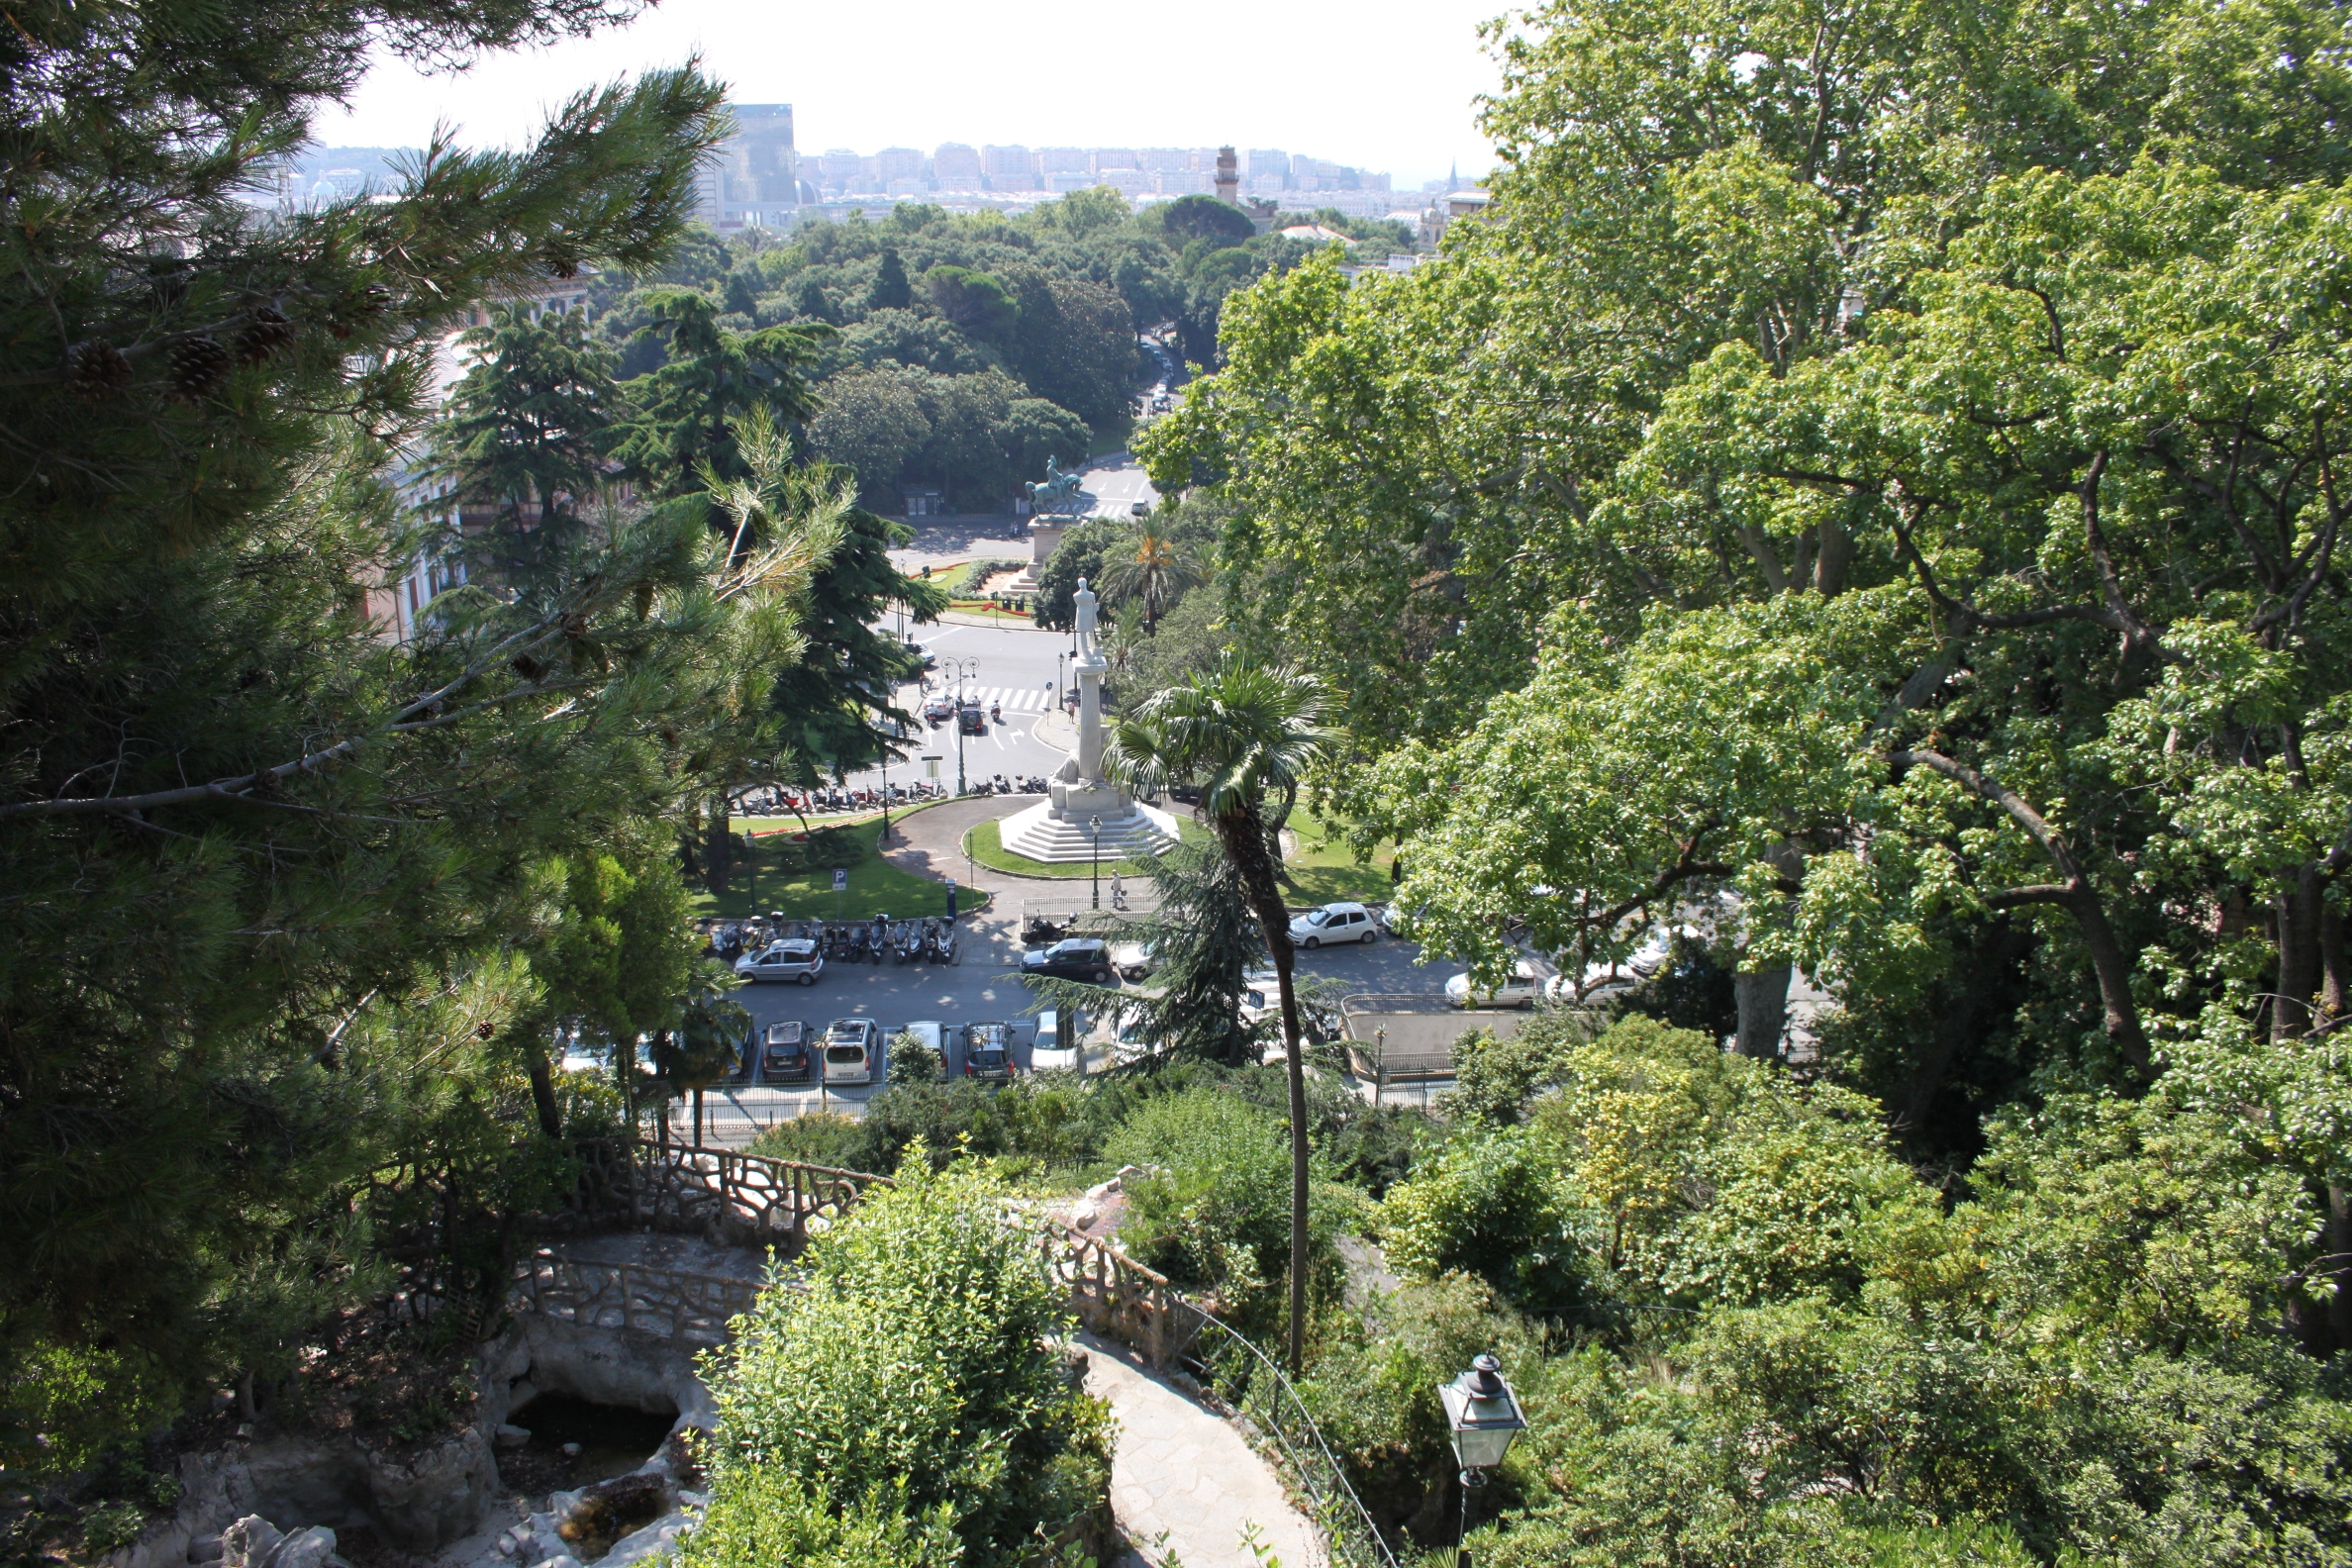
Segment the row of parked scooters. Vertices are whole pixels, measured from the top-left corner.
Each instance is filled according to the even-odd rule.
[[[1027,794],[1044,794],[1047,789],[1047,782],[1043,776],[1031,776],[1025,778],[1009,778],[1001,773],[989,778],[968,781],[963,788],[963,795],[972,796]]]
[[[762,953],[773,943],[795,939],[813,941],[826,961],[921,963],[953,964],[957,958],[956,923],[941,917],[893,920],[881,914],[869,921],[795,921],[776,916],[715,923],[708,935],[711,954],[732,965],[746,953]]]
[[[893,922],[886,914],[867,922],[826,922],[819,936],[821,950],[830,959],[880,964],[886,955],[895,963],[928,962],[952,965],[956,956],[956,929],[954,923],[938,916]]]
[[[850,789],[791,790],[775,789],[756,791],[738,799],[737,811],[748,816],[811,815],[876,809],[883,805],[886,794],[878,787]],[[944,784],[919,782],[912,785],[892,784],[887,793],[888,803],[894,807],[947,798],[951,792]]]

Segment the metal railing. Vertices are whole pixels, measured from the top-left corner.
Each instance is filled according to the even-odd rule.
[[[1293,1489],[1303,1497],[1334,1562],[1354,1568],[1400,1568],[1396,1557],[1353,1489],[1292,1384],[1276,1362],[1248,1338],[1205,1309],[1186,1300],[1185,1307],[1199,1319],[1182,1359],[1199,1383],[1270,1440]]]
[[[1041,1226],[1040,1254],[1048,1279],[1070,1291],[1073,1308],[1090,1330],[1133,1347],[1159,1372],[1177,1365],[1271,1443],[1278,1466],[1301,1497],[1333,1561],[1354,1568],[1399,1568],[1395,1558],[1291,1384],[1274,1361],[1238,1331],[1187,1297],[1165,1277],[1067,1225],[1047,1219]]]

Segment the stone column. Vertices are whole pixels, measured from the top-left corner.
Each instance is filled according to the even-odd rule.
[[[1099,782],[1102,776],[1103,740],[1100,684],[1108,662],[1092,651],[1074,665],[1080,689],[1078,765],[1081,779],[1090,785]]]

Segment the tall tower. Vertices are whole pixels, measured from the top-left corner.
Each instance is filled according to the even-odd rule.
[[[1215,177],[1216,193],[1219,200],[1237,208],[1239,204],[1239,176],[1235,149],[1230,145],[1220,147],[1217,160]]]

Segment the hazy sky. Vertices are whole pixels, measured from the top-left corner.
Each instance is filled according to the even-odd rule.
[[[757,0],[669,0],[629,27],[547,49],[488,57],[462,75],[428,76],[388,59],[363,82],[347,115],[323,117],[316,130],[326,145],[422,146],[438,120],[456,124],[466,145],[512,144],[532,132],[548,106],[581,86],[699,53],[739,102],[793,103],[796,144],[804,152],[839,146],[869,153],[891,144],[928,149],[944,141],[1044,145],[1274,147],[1392,173],[1401,189],[1440,175],[1458,158],[1465,176],[1484,170],[1490,148],[1475,129],[1473,99],[1497,79],[1476,36],[1477,23],[1506,9],[1503,0],[1394,0],[1351,7],[1298,0],[1211,0],[1149,5],[1071,0],[894,0],[890,3],[761,3]]]

